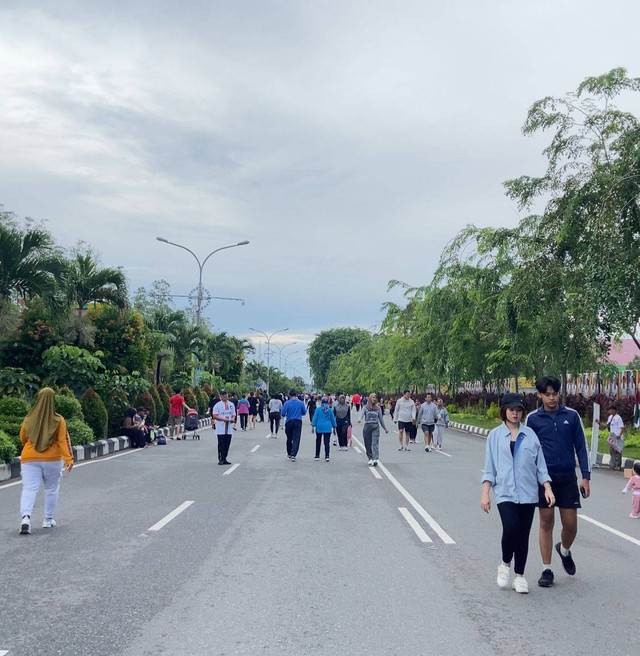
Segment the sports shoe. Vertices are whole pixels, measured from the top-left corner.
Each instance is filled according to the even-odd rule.
[[[497,583],[500,588],[504,589],[508,587],[510,579],[510,568],[502,563],[498,567],[497,579]]]
[[[640,518],[640,515],[632,512],[629,516],[632,518],[636,519]]]
[[[403,445],[402,447],[401,445],[398,449],[398,451],[403,451],[404,449]]]
[[[333,446],[338,446],[338,444],[337,440],[334,440],[332,443]]]
[[[20,534],[31,534],[31,525],[30,516],[26,515],[22,517],[21,524]]]
[[[374,460],[373,461],[373,466],[376,467],[377,467],[379,463],[377,459],[376,459]]]
[[[51,528],[56,526],[57,525],[54,519],[52,518],[44,518],[42,524],[42,528]]]
[[[545,569],[538,580],[538,586],[543,587],[551,587],[554,582],[554,575],[552,569]]]
[[[326,457],[325,460],[325,462],[330,462],[330,458],[328,457]]]
[[[563,555],[561,549],[561,542],[559,542],[555,545],[555,549],[559,555],[561,559],[563,567],[568,575],[573,576],[576,572],[576,567],[574,562],[570,550],[566,556]]]
[[[512,587],[517,593],[526,594],[529,592],[527,580],[522,576],[516,576],[512,583]]]
[[[405,451],[409,451],[411,450],[407,447],[405,447]]]
[[[293,462],[297,461],[296,460],[296,457],[295,456],[291,456],[290,460]]]
[[[315,456],[317,457],[314,457],[314,461],[318,461],[320,460],[319,456]]]
[[[233,464],[228,461],[228,460],[224,459],[222,464],[225,465],[230,465]]]
[[[374,462],[373,459],[369,459],[368,464],[370,466],[374,466]]]
[[[219,459],[218,464],[219,466],[224,465],[224,461],[220,460]]]
[[[425,448],[425,452],[428,452],[426,453],[430,452],[430,448],[428,446],[426,447]]]

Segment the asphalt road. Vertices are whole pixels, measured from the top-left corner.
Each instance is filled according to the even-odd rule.
[[[214,432],[203,429],[202,438],[119,455],[78,466],[63,479],[56,529],[41,529],[42,499],[37,500],[32,536],[18,536],[20,485],[0,486],[0,656],[63,655],[99,656],[280,654],[381,655],[507,655],[636,654],[637,588],[640,547],[640,521],[629,519],[630,497],[619,494],[625,482],[619,474],[598,470],[593,473],[592,496],[580,513],[622,534],[618,535],[582,518],[574,551],[578,574],[569,578],[555,559],[556,586],[547,590],[536,586],[541,569],[535,521],[527,570],[530,595],[499,590],[494,581],[499,560],[500,522],[495,509],[487,517],[478,506],[485,439],[452,430],[445,435],[445,453],[427,453],[417,444],[408,452],[397,452],[397,436],[382,434],[381,468],[371,471],[362,452],[333,450],[330,463],[313,461],[314,440],[306,421],[298,462],[286,459],[284,437],[266,439],[266,427],[234,435],[229,459],[238,467],[218,467]],[[162,524],[177,508],[183,511]],[[362,429],[356,426],[357,447]]]

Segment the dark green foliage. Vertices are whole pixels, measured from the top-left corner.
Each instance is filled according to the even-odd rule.
[[[12,397],[4,397],[0,399],[0,415],[8,416],[21,416],[23,417],[28,413],[29,407],[27,403],[21,399]]]
[[[149,424],[156,425],[157,421],[157,417],[155,405],[153,398],[149,392],[145,391],[138,395],[135,399],[133,404],[135,408],[143,407],[149,410]]]
[[[340,355],[348,352],[360,342],[369,338],[369,332],[359,328],[337,328],[320,332],[311,343],[308,349],[309,364],[314,378],[315,385],[322,390],[325,386],[328,372],[333,359]]]
[[[87,444],[94,441],[94,433],[90,426],[77,417],[67,421],[67,429],[73,446]]]
[[[81,405],[85,420],[92,430],[96,439],[104,439],[106,436],[108,417],[106,406],[98,394],[90,387],[83,395],[80,400]]]
[[[35,374],[29,373],[19,367],[4,367],[0,372],[0,394],[7,395],[18,395],[27,397],[31,397],[39,388],[40,379]]]
[[[9,437],[4,431],[0,430],[0,462],[9,463],[18,455],[18,449],[14,440]]]
[[[196,397],[197,401],[197,407],[199,414],[203,416],[207,413],[209,401],[209,397],[207,395],[200,387],[196,386],[193,391]]]
[[[153,421],[153,425],[163,425],[160,423],[164,410],[164,406],[161,400],[156,387],[152,385],[149,389],[149,393],[153,399],[155,410],[155,416]]]
[[[73,419],[77,419],[84,420],[81,403],[74,397],[71,397],[61,394],[55,394],[55,411],[63,417],[67,422]]]
[[[19,453],[21,450],[20,431],[24,418],[16,417],[4,417],[0,417],[0,431],[3,431],[11,440]]]
[[[185,388],[183,391],[183,395],[185,402],[190,408],[194,409],[198,409],[198,402],[194,393],[190,388]]]
[[[45,372],[44,383],[50,384],[66,385],[79,394],[97,381],[104,370],[104,365],[98,356],[100,352],[95,355],[85,349],[74,346],[65,345],[63,346],[52,346],[43,353],[43,365]]]
[[[166,426],[168,422],[170,411],[170,397],[167,392],[164,385],[159,385],[156,387],[158,395],[162,404],[162,408],[158,423],[159,426]]]
[[[121,435],[121,428],[124,418],[124,413],[130,406],[128,398],[125,392],[121,390],[114,390],[110,395],[103,399],[108,413],[108,429],[107,431],[108,437],[116,437]]]

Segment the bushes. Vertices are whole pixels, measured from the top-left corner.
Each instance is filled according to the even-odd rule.
[[[498,419],[500,416],[500,407],[498,403],[497,402],[493,402],[488,409],[486,414],[489,419]]]
[[[7,435],[4,431],[0,430],[0,462],[10,463],[12,459],[16,457],[19,452],[18,447],[13,439]]]
[[[0,400],[0,416],[6,416],[23,417],[27,414],[29,407],[27,403],[21,399],[10,397],[5,397]]]
[[[162,406],[159,418],[158,419],[158,426],[166,426],[168,422],[169,418],[170,410],[170,397],[167,393],[166,388],[162,385],[158,385],[157,390]]]
[[[196,397],[193,391],[187,387],[183,391],[183,395],[186,405],[193,409],[198,409],[198,402]]]
[[[81,403],[74,397],[63,394],[55,394],[55,411],[64,417],[67,422],[73,419],[77,419],[84,420]]]
[[[145,391],[138,395],[135,399],[133,404],[136,408],[143,407],[149,410],[149,420],[152,425],[156,425],[156,413],[155,404],[153,398],[149,392]]]
[[[208,409],[209,401],[209,397],[201,388],[196,386],[193,391],[197,401],[197,408],[200,415],[202,416],[206,415]]]
[[[160,421],[163,411],[163,405],[159,396],[157,388],[155,386],[151,386],[148,390],[153,400],[155,409],[155,415],[153,421],[153,425],[165,425],[160,423]]]
[[[121,433],[121,428],[125,412],[130,406],[126,393],[121,390],[114,390],[110,396],[105,400],[108,416],[107,433],[108,437],[118,437]]]
[[[86,444],[94,441],[94,431],[86,423],[79,418],[75,417],[67,422],[67,429],[70,435],[71,443],[73,446]]]
[[[91,428],[96,439],[104,439],[106,436],[108,417],[106,406],[98,394],[90,387],[83,395],[80,401],[84,417],[87,425]]]

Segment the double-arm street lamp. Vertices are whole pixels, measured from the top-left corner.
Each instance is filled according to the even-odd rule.
[[[197,291],[196,327],[199,327],[200,323],[202,310],[203,292],[202,278],[203,276],[203,269],[206,263],[212,255],[222,250],[228,249],[249,244],[248,240],[241,241],[237,243],[218,248],[209,253],[202,262],[192,250],[184,246],[161,237],[155,237],[158,241],[172,245],[187,251],[195,258],[199,268],[199,279]],[[237,300],[242,301],[242,299],[219,297],[211,297],[214,298],[220,298],[226,300]]]
[[[264,335],[267,341],[267,353],[266,351],[267,359],[267,394],[269,394],[270,374],[270,354],[271,356],[270,344],[271,340],[275,335],[289,330],[289,328],[285,328],[280,330],[275,331],[269,335],[263,331],[255,329],[250,327],[249,329],[254,332]]]
[[[282,353],[284,349],[290,346],[297,344],[297,342],[293,341],[295,342],[288,343],[282,346],[278,346],[277,344],[274,344],[274,346],[279,352],[279,368],[281,372],[282,370]]]

